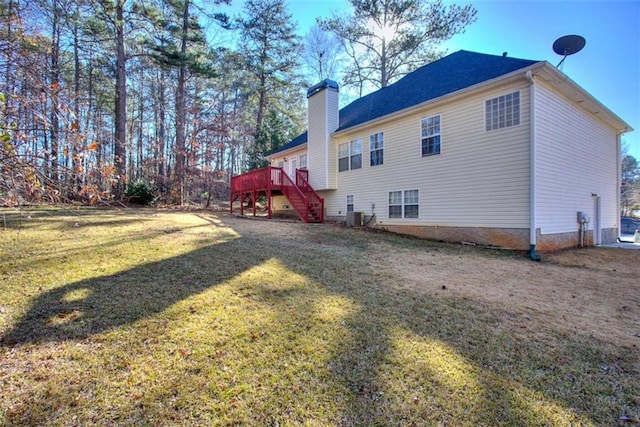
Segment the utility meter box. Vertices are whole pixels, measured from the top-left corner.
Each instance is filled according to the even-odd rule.
[[[587,214],[585,212],[579,211],[577,213],[577,222],[580,223],[587,223],[589,222],[589,218]]]

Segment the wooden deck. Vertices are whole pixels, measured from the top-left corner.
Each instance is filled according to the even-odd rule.
[[[268,217],[271,218],[272,212],[272,195],[284,195],[296,213],[303,222],[308,223],[314,222],[319,223],[324,222],[324,200],[311,186],[308,181],[308,170],[296,170],[295,181],[284,172],[283,168],[269,166],[264,168],[248,172],[231,178],[230,210],[233,214],[233,204],[234,200],[240,200],[240,213],[244,216],[244,201],[248,199],[253,208],[253,215],[256,216],[256,203],[259,196],[264,194],[267,198]]]

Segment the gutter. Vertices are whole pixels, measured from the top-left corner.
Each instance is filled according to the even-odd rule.
[[[536,187],[536,159],[537,155],[536,138],[535,104],[536,88],[535,80],[531,70],[527,70],[525,75],[530,84],[529,99],[530,97],[530,182],[529,186],[530,200],[530,222],[529,226],[530,230],[530,258],[533,262],[542,260],[536,252],[537,236],[537,215],[536,208],[537,204]]]

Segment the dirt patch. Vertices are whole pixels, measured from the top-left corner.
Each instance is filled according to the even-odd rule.
[[[640,342],[640,253],[623,249],[603,248],[573,249],[545,256],[542,263],[532,262],[523,257],[492,256],[492,250],[468,250],[456,254],[456,246],[442,250],[391,250],[387,248],[380,248],[379,256],[384,256],[399,275],[406,279],[406,286],[426,292],[446,292],[495,306],[503,311],[506,321],[520,323],[523,329],[548,326],[574,333],[595,337],[603,341],[618,345],[638,347]]]
[[[568,250],[545,256],[542,262],[537,263],[517,254],[510,256],[497,251],[424,241],[424,246],[414,238],[407,238],[411,244],[409,248],[398,247],[397,241],[366,247],[368,262],[388,264],[394,272],[404,279],[402,286],[412,290],[427,293],[447,293],[492,306],[502,313],[505,322],[518,324],[523,330],[542,327],[551,327],[573,334],[590,336],[611,344],[640,347],[640,252],[611,248],[589,248]],[[225,221],[243,233],[259,233],[266,238],[288,239],[321,243],[314,232],[322,229],[331,233],[353,233],[353,230],[334,225],[306,225],[274,220],[265,228],[265,221],[226,216]]]

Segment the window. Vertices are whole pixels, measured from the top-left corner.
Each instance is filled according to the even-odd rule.
[[[345,171],[349,170],[349,143],[339,144],[339,151],[338,155],[339,159],[339,172]]]
[[[389,218],[419,218],[419,190],[406,190],[404,191],[395,191],[389,192]]]
[[[485,121],[486,131],[489,131],[517,125],[520,125],[520,105],[519,92],[514,92],[485,101]]]
[[[419,206],[419,199],[418,194],[419,196],[418,190],[408,190],[404,192],[404,218],[418,218]]]
[[[299,168],[302,169],[307,169],[307,154],[301,154],[299,158]]]
[[[283,168],[284,164],[284,161],[280,160],[279,162],[278,160],[278,166],[279,168]]]
[[[346,143],[339,145],[339,172],[362,168],[362,139],[357,139]]]
[[[362,139],[357,139],[350,142],[350,149],[351,169],[360,169],[362,166]]]
[[[352,195],[347,195],[347,206],[346,211],[349,212],[354,212],[354,196]]]
[[[440,153],[440,115],[436,115],[421,120],[421,143],[422,155],[423,157]]]
[[[402,191],[393,191],[389,193],[389,218],[402,218]]]
[[[382,132],[370,135],[370,166],[383,165],[383,147],[384,143],[383,138],[383,133]]]

